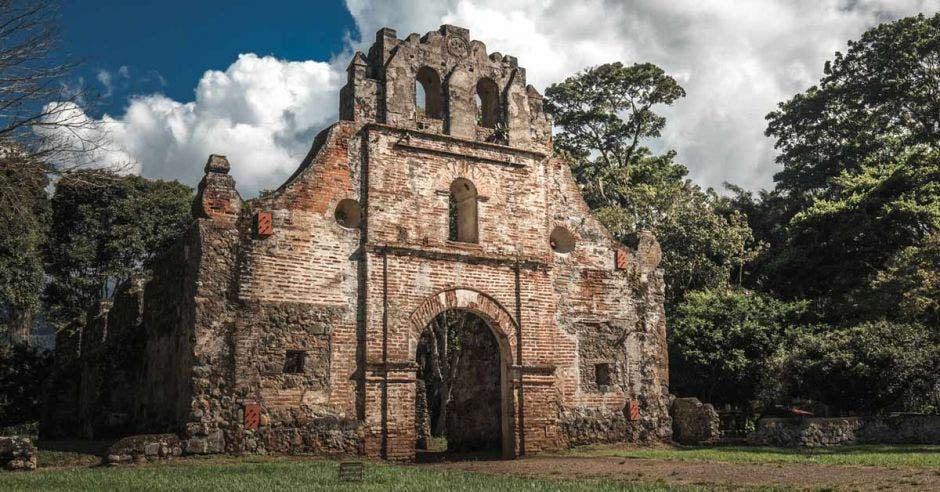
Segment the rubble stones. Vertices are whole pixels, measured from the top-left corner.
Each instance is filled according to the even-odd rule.
[[[148,434],[131,436],[119,440],[108,448],[104,461],[108,464],[124,464],[178,457],[185,453],[186,445],[176,434]]]
[[[0,439],[0,466],[7,470],[14,471],[24,471],[35,470],[37,466],[37,456],[35,447],[29,438],[14,436],[2,436]]]
[[[672,418],[673,441],[683,444],[702,444],[717,441],[721,436],[719,416],[711,404],[704,404],[696,398],[676,398],[669,407]]]

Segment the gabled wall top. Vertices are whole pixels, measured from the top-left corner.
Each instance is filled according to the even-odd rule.
[[[341,92],[340,117],[344,120],[382,123],[392,126],[450,135],[464,139],[486,141],[515,147],[545,150],[551,145],[551,121],[544,113],[541,95],[525,81],[525,69],[518,66],[517,58],[495,52],[489,55],[483,42],[470,39],[468,29],[443,24],[438,30],[423,35],[411,34],[404,39],[398,39],[395,31],[388,28],[380,29],[367,55],[357,51],[348,68],[348,82]]]

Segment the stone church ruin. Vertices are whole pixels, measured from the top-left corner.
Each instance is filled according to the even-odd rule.
[[[192,208],[196,219],[183,238],[154,265],[152,277],[131,282],[58,337],[54,375],[47,384],[43,437],[101,438],[166,432],[182,453],[249,452],[356,454],[410,461],[442,411],[427,354],[432,350],[428,326],[444,313],[466,320],[446,414],[447,445],[465,450],[490,449],[508,457],[598,442],[668,440],[672,429],[667,411],[668,373],[660,246],[650,234],[641,233],[622,245],[591,215],[565,162],[552,154],[551,121],[516,58],[488,51],[464,29],[446,25],[430,33],[398,39],[394,30],[382,28],[368,54],[355,53],[340,95],[339,121],[320,133],[295,173],[277,190],[243,202],[223,156],[210,156]]]

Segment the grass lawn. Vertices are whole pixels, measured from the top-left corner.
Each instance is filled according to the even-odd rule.
[[[749,447],[686,447],[664,448],[628,448],[609,445],[597,445],[580,447],[561,454],[569,456],[600,456],[691,461],[710,461],[736,463],[775,463],[886,466],[907,466],[927,468],[940,468],[940,445],[866,445],[811,449],[797,448]]]
[[[658,484],[640,485],[598,480],[546,480],[435,470],[417,467],[367,463],[362,483],[344,483],[337,480],[337,463],[293,457],[269,457],[223,458],[216,457],[203,459],[191,458],[163,464],[130,466],[60,469],[41,469],[34,472],[0,473],[0,490],[105,490],[110,491],[133,490],[217,490],[221,491],[240,490],[265,491],[270,490],[429,491],[558,491],[618,490],[639,491],[674,490],[698,490],[687,488],[677,489]]]
[[[865,465],[885,468],[864,472],[876,478],[891,475],[884,483],[895,486],[935,484],[940,472],[940,446],[859,446],[811,450],[749,447],[663,447],[589,446],[518,463],[494,461],[462,462],[473,466],[416,466],[366,462],[363,483],[349,483],[337,481],[338,462],[298,456],[194,457],[153,464],[112,467],[97,466],[103,442],[80,442],[78,447],[73,443],[40,443],[39,470],[32,472],[0,472],[0,491],[27,490],[252,490],[330,490],[371,491],[404,490],[455,492],[469,490],[515,491],[662,490],[702,490],[706,488],[763,484],[762,489],[803,488],[830,479],[834,469],[815,465]],[[799,467],[796,481],[774,473],[779,467],[752,467],[768,463]],[[577,461],[584,457],[618,458],[590,461],[602,467],[596,474],[578,475],[585,468]],[[644,458],[656,461],[637,462],[637,466],[624,465],[631,458]],[[848,476],[837,480],[850,480],[865,469],[847,470]],[[728,475],[729,466],[741,473]],[[523,465],[529,465],[529,474]]]

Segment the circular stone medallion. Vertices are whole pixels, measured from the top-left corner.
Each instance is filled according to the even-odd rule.
[[[469,47],[466,41],[460,38],[454,37],[449,37],[447,41],[447,46],[448,52],[452,55],[456,57],[464,57],[468,55],[469,51]]]

